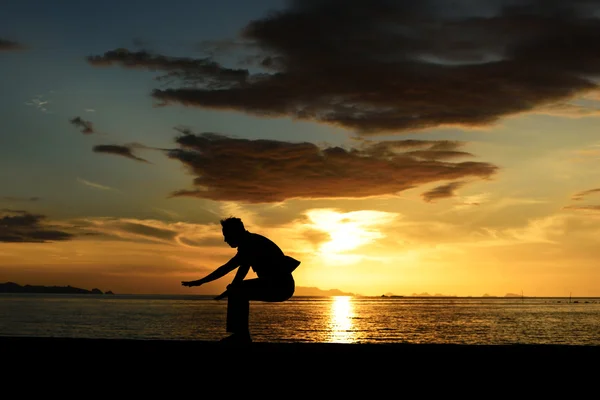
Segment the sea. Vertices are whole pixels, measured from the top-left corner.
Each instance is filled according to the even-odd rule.
[[[357,343],[467,344],[476,345],[519,344],[600,345],[600,298],[549,298],[393,297],[331,296],[325,297],[295,297],[283,303],[252,302],[250,308],[250,330],[254,342]],[[0,336],[54,337],[71,338],[190,340],[215,341],[227,336],[225,325],[227,300],[214,300],[212,296],[192,295],[26,294],[1,293],[0,298]]]

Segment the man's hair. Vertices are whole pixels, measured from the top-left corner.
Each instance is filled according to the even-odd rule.
[[[236,217],[229,217],[225,219],[223,219],[219,222],[221,223],[223,229],[232,232],[244,232],[245,228],[243,223],[241,219]]]

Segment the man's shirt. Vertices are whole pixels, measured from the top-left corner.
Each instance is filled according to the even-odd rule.
[[[259,278],[262,277],[275,276],[289,273],[285,266],[285,255],[281,249],[271,240],[259,234],[248,232],[248,237],[244,239],[243,243],[238,246],[238,251],[235,257],[239,265],[247,265],[251,266],[253,270]]]

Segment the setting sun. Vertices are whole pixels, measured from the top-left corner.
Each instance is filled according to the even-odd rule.
[[[353,250],[379,239],[384,235],[376,227],[390,222],[388,213],[375,211],[359,211],[344,213],[333,210],[325,209],[320,210],[312,210],[307,213],[308,218],[316,229],[328,234],[330,239],[320,245],[319,250],[320,254],[326,257],[329,256],[341,255],[346,252]]]

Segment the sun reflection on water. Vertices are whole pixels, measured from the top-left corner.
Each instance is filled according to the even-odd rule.
[[[330,333],[329,342],[340,343],[351,343],[355,341],[355,333],[353,329],[354,308],[353,307],[352,296],[335,296],[332,298],[330,318]]]

